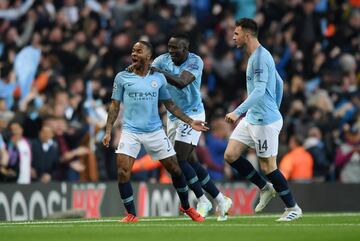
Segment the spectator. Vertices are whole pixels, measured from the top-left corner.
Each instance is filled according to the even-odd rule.
[[[313,176],[313,159],[309,152],[307,152],[303,146],[303,142],[301,137],[294,135],[290,137],[289,144],[290,152],[284,156],[280,163],[280,170],[283,174],[287,180],[301,182],[308,182],[312,180]]]
[[[21,123],[16,121],[12,121],[9,126],[11,138],[8,147],[9,156],[9,160],[8,167],[12,169],[16,172],[17,180],[15,181],[19,184],[30,184],[31,180],[31,167],[32,157],[31,146],[27,139],[23,135],[23,129]]]
[[[63,118],[58,118],[52,123],[56,126],[51,127],[55,129],[55,139],[59,147],[60,155],[60,171],[56,176],[61,180],[76,181],[80,181],[80,174],[85,168],[84,164],[80,161],[80,157],[88,154],[89,150],[87,147],[77,145],[72,147],[68,139],[69,137],[67,133],[69,127],[67,121]]]
[[[303,55],[308,56],[312,56],[314,50],[321,41],[323,36],[322,35],[321,27],[320,18],[316,12],[314,11],[315,7],[315,0],[304,0],[302,4],[296,10],[294,18],[294,22],[295,30],[294,37]],[[313,64],[313,58],[302,58],[304,69],[303,74],[308,78],[313,77],[313,70],[312,72]]]
[[[225,163],[224,158],[224,153],[227,146],[229,136],[231,132],[230,125],[221,117],[215,117],[211,122],[211,132],[207,134],[206,139],[206,143],[213,163],[207,163],[208,169],[209,174],[213,180],[218,181],[224,179],[224,167]]]
[[[310,128],[308,132],[308,136],[305,141],[304,144],[304,148],[309,152],[312,157],[314,161],[314,180],[320,181],[324,181],[328,178],[330,177],[330,166],[331,164],[327,157],[327,151],[325,148],[325,144],[322,139],[322,134],[319,128],[315,126]]]
[[[11,174],[7,168],[9,159],[9,156],[7,151],[6,146],[1,134],[0,135],[0,179],[1,181],[5,181]]]
[[[358,126],[351,126],[348,124],[344,125],[344,130],[345,142],[338,147],[336,151],[336,155],[335,159],[337,172],[339,175],[339,180],[346,183],[360,183],[360,132]]]
[[[7,127],[8,123],[13,119],[14,115],[13,111],[11,111],[7,108],[6,101],[5,99],[1,98],[0,99],[0,132]]]
[[[0,6],[0,19],[3,18],[9,20],[16,20],[26,13],[32,5],[33,4],[35,0],[26,0],[24,4],[21,5],[17,8],[11,9],[7,9],[9,2],[9,0],[3,0]]]
[[[3,167],[8,165],[9,158],[5,143],[1,134],[0,135],[0,166]]]
[[[59,161],[60,156],[59,151],[57,144],[53,139],[54,135],[52,128],[49,126],[43,125],[40,131],[38,138],[32,141],[32,153],[33,157],[32,168],[32,180],[39,181],[43,183],[49,183],[52,179]]]

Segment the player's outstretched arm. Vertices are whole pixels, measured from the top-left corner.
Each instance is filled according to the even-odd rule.
[[[188,124],[195,130],[198,131],[206,131],[210,129],[206,126],[206,122],[199,120],[194,120],[181,111],[181,109],[170,99],[166,100],[163,100],[164,106],[165,104],[166,109],[179,119]]]
[[[182,71],[180,75],[173,75],[167,72],[156,67],[153,67],[152,65],[151,69],[157,72],[164,74],[165,77],[168,83],[180,89],[182,89],[195,80],[195,76],[191,73],[187,71],[186,70]]]
[[[120,102],[115,100],[111,100],[113,101],[111,102],[108,114],[107,121],[105,129],[105,134],[103,138],[102,142],[104,146],[108,147],[111,139],[111,132],[114,122],[115,122],[119,112],[120,106]]]

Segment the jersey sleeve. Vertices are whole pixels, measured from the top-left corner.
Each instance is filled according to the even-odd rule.
[[[162,83],[160,88],[159,89],[159,100],[164,100],[171,99],[171,97],[168,91],[167,87],[167,83],[166,79],[164,75],[159,73],[160,77],[162,81],[161,83]]]
[[[196,78],[197,78],[202,74],[203,68],[203,61],[199,58],[194,58],[190,59],[183,70],[183,71],[187,71],[191,73]]]
[[[156,58],[154,60],[151,65],[154,67],[161,69],[162,69],[162,58],[163,58],[161,54],[160,56],[159,56]]]
[[[243,114],[247,111],[262,98],[265,93],[268,79],[269,72],[269,68],[267,63],[266,60],[259,58],[255,58],[257,59],[252,62],[253,66],[253,73],[252,73],[254,81],[254,89],[249,95],[243,103],[235,109],[235,113],[239,116]]]
[[[123,98],[123,94],[124,90],[123,85],[122,74],[121,72],[117,74],[114,80],[113,86],[112,97],[110,97],[114,100],[120,101],[121,102]]]
[[[283,95],[283,81],[281,77],[277,71],[275,71],[276,73],[276,103],[278,107],[279,109],[280,107]]]

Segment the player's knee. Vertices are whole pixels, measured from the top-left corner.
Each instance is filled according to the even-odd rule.
[[[261,171],[265,174],[268,174],[277,169],[277,166],[275,162],[274,164],[271,160],[267,160],[261,159],[260,158],[259,163]]]
[[[179,165],[179,163],[175,157],[176,156],[172,156],[167,162],[164,162],[162,163],[165,168],[170,175],[173,176],[178,176],[182,175],[182,173],[181,169]]]
[[[264,174],[268,174],[269,172],[269,167],[266,165],[261,165],[260,163],[260,168],[261,170]]]
[[[119,182],[124,183],[124,182],[128,182],[130,179],[130,177],[131,171],[127,169],[123,168],[118,168],[118,178]]]
[[[173,176],[181,176],[182,174],[182,172],[179,166],[176,166],[172,167],[169,171],[170,175]]]
[[[190,155],[188,159],[189,163],[194,163],[198,162],[198,159],[196,158],[192,155]]]
[[[176,156],[177,160],[188,160],[189,156],[188,153],[181,152],[177,152]]]
[[[231,163],[235,161],[237,159],[235,155],[233,153],[226,151],[225,151],[224,155],[224,159],[227,163]]]
[[[168,166],[168,168],[166,168],[170,175],[173,176],[178,176],[182,175],[182,172],[180,167],[176,161],[173,165]]]

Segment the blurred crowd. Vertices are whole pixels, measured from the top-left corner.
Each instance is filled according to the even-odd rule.
[[[277,69],[284,80],[284,95],[281,107],[284,123],[281,134],[278,160],[280,168],[288,180],[302,182],[340,181],[346,183],[360,183],[360,0],[200,0],[80,0],[1,0],[0,6],[0,182],[15,182],[23,184],[34,182],[67,181],[98,181],[117,180],[115,149],[121,133],[121,114],[114,127],[112,145],[108,149],[100,145],[111,96],[113,79],[117,72],[124,70],[131,62],[130,54],[132,45],[140,39],[150,41],[154,47],[156,56],[167,51],[167,42],[170,35],[175,32],[187,33],[191,39],[191,51],[201,56],[204,62],[202,85],[202,94],[208,121],[211,130],[203,135],[196,151],[199,159],[208,169],[213,179],[217,181],[241,180],[237,173],[224,163],[223,154],[233,127],[224,121],[225,114],[232,110],[246,98],[246,66],[248,56],[241,50],[235,48],[232,39],[236,19],[243,17],[255,18],[260,27],[259,40],[273,55]],[[169,182],[169,178],[159,164],[142,151],[134,167],[133,181]],[[246,156],[256,166],[256,154],[250,150]],[[160,106],[160,114],[166,114]]]

